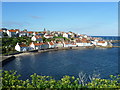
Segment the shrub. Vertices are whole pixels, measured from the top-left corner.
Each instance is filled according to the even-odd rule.
[[[2,83],[2,87],[3,89],[7,89],[16,88],[14,89],[21,88],[40,88],[49,89],[47,88],[54,89],[61,89],[61,90],[65,88],[75,88],[73,89],[78,88],[120,88],[120,82],[119,84],[120,76],[120,75],[116,76],[110,75],[110,78],[112,79],[106,79],[94,78],[89,82],[83,84],[85,85],[83,85],[80,83],[78,82],[81,81],[80,78],[76,78],[73,76],[67,76],[67,75],[62,78],[59,80],[52,79],[54,78],[50,76],[42,76],[38,75],[35,73],[29,77],[31,77],[30,81],[29,79],[25,80],[21,80],[19,79],[20,75],[17,75],[16,71],[2,71],[1,75],[3,76],[1,77]]]

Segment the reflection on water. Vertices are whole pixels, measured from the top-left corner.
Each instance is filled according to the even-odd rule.
[[[16,67],[15,65],[16,68],[21,69],[21,58],[19,57],[17,57],[15,63]]]
[[[34,73],[36,73],[40,75],[49,75],[54,77],[57,79],[61,78],[64,75],[70,75],[78,77],[79,72],[83,72],[88,74],[92,74],[94,72],[100,73],[102,78],[108,78],[108,75],[113,74],[114,76],[117,72],[118,74],[118,48],[100,49],[96,48],[97,49],[74,50],[65,50],[49,52],[41,53],[37,54],[33,54],[25,56],[21,56],[10,62],[5,65],[4,65],[3,69],[10,70],[14,70],[18,71],[19,74],[22,74],[22,79],[24,79],[28,78],[28,76]]]

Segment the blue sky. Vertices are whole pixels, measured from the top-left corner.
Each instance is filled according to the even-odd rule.
[[[15,2],[3,2],[2,5],[2,26],[7,28],[9,29],[13,29],[17,28],[23,30],[23,29],[27,29],[30,31],[42,31],[44,27],[45,28],[48,30],[53,31],[70,31],[82,34],[93,35],[108,36],[114,36],[118,35],[118,3],[116,2]]]

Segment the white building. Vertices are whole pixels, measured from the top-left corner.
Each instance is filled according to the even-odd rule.
[[[76,45],[79,46],[92,46],[92,43],[89,41],[80,41],[82,42],[77,42]]]
[[[28,51],[29,47],[27,45],[23,44],[19,44],[17,43],[15,47],[15,50],[20,52],[23,51]]]
[[[17,36],[17,35],[19,32],[19,30],[7,30],[7,33],[9,37],[13,37]]]
[[[76,47],[77,45],[75,42],[74,44],[70,44],[69,47]]]
[[[27,31],[27,36],[30,37],[34,36],[33,35],[33,31],[29,31],[28,33]]]
[[[49,44],[47,43],[43,43],[45,44],[41,45],[41,49],[48,49],[49,48]]]
[[[47,43],[49,44],[49,48],[54,48],[55,46],[54,42],[52,41]]]
[[[97,42],[99,41],[94,41],[96,40],[90,42],[94,43],[93,44],[93,45],[97,45]]]
[[[19,33],[19,37],[26,36],[27,36],[27,31],[20,31]]]
[[[84,35],[84,38],[88,38],[88,36],[86,35]]]
[[[30,39],[33,41],[38,41],[43,42],[43,40],[41,36],[35,35],[37,36],[34,36]]]
[[[42,48],[42,45],[45,43],[34,43],[32,42],[29,46],[31,50],[37,50]]]
[[[64,44],[61,42],[57,42],[56,44],[55,42],[55,47],[64,47]]]
[[[44,37],[47,38],[53,38],[55,36],[51,35],[46,35],[45,33]]]
[[[76,47],[77,46],[76,43],[69,43],[63,42],[64,47]]]
[[[104,41],[99,41],[98,40],[97,45],[102,46],[107,46],[108,44],[108,42]]]
[[[63,33],[63,37],[68,38],[68,34],[67,33]]]

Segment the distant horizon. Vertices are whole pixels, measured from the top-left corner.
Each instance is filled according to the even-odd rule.
[[[9,29],[11,28],[19,29],[21,30],[26,29],[29,31],[40,31],[44,29],[45,27],[47,30],[54,31],[62,31],[66,32],[71,31],[76,33],[85,34],[91,36],[118,36],[118,2],[3,2],[2,5],[2,17],[3,21],[2,22],[2,26]]]

